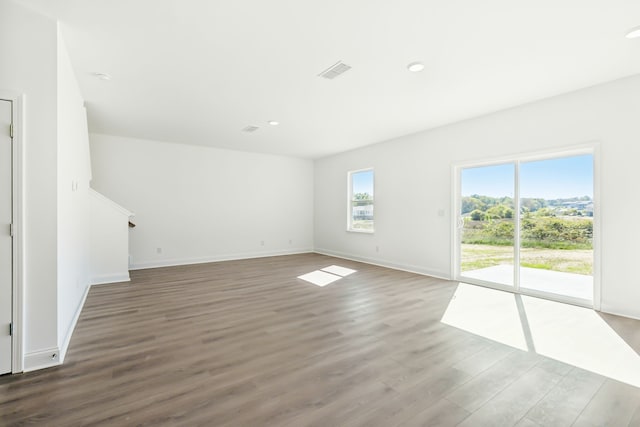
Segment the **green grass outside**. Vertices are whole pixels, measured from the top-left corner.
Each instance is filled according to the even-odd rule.
[[[526,267],[578,274],[591,275],[593,268],[593,251],[589,249],[565,249],[525,247],[520,250],[521,266]],[[503,264],[513,264],[513,246],[471,244],[465,243],[461,245],[462,254],[461,271],[467,271],[485,268]]]
[[[565,250],[592,250],[592,243],[582,243],[567,241],[547,241],[523,240],[520,247],[527,248],[552,249]],[[469,244],[496,246],[506,246],[510,247],[513,246],[513,239],[501,239],[482,237],[465,236],[462,243]]]
[[[358,230],[373,230],[374,226],[374,221],[372,220],[354,220],[352,223],[352,228]]]

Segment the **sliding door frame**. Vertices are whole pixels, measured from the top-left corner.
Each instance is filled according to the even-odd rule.
[[[601,302],[601,270],[600,266],[601,258],[601,237],[600,226],[601,222],[600,203],[601,199],[600,188],[600,146],[598,142],[577,145],[542,151],[517,154],[483,160],[457,162],[452,165],[452,196],[451,200],[452,224],[452,233],[451,276],[453,280],[464,282],[519,294],[528,295],[600,310]],[[529,289],[521,289],[520,284],[520,187],[520,163],[583,155],[593,155],[593,199],[594,207],[593,230],[593,290],[592,303],[587,303],[581,299]],[[513,286],[499,284],[472,278],[465,277],[460,270],[461,252],[461,200],[462,170],[467,168],[493,166],[506,164],[514,164],[514,228],[516,232],[514,238],[514,279]]]

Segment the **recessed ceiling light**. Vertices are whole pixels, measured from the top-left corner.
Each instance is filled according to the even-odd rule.
[[[106,73],[94,72],[93,75],[98,78],[105,81],[109,81],[112,80],[112,76]]]
[[[409,64],[408,63],[407,69],[412,72],[418,72],[422,71],[425,67],[423,63],[419,62],[413,62]]]
[[[636,38],[640,38],[640,27],[637,27],[632,29],[626,34],[626,38],[632,39]]]
[[[278,126],[279,124],[279,122],[274,120],[270,120],[272,121],[268,121],[268,124],[272,126]]]

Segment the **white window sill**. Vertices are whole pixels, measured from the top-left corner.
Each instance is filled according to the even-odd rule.
[[[348,232],[355,233],[372,234],[374,234],[375,230],[369,230],[351,229],[347,229],[346,231]]]

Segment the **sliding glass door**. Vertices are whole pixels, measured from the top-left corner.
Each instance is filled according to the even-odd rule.
[[[593,295],[593,155],[584,155],[525,162],[520,163],[520,234],[521,238],[520,261],[520,287],[527,290],[565,296],[590,301]]]
[[[515,165],[510,163],[489,166],[466,168],[461,170],[461,214],[459,218],[460,242],[460,271],[466,277],[507,286],[514,286],[515,258],[514,208]]]
[[[518,159],[506,163],[458,168],[459,184],[457,218],[457,279],[464,281],[592,306],[594,290],[593,269],[594,252],[593,248],[594,188],[593,153],[582,153],[541,159]]]

